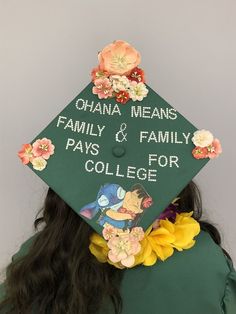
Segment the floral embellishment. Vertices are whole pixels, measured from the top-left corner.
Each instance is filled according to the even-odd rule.
[[[21,159],[22,163],[26,165],[27,164],[32,160],[34,155],[33,154],[32,149],[32,145],[30,144],[24,144],[23,143],[22,148],[18,153],[18,157]]]
[[[192,150],[192,154],[194,158],[199,159],[209,158],[212,159],[218,157],[222,152],[222,148],[219,140],[215,138],[215,140],[211,132],[204,129],[196,131],[193,135],[192,140],[192,141],[196,147]]]
[[[98,55],[99,64],[101,69],[106,71],[111,74],[126,75],[141,62],[141,57],[138,51],[125,41],[117,40],[112,43],[103,48],[103,49]]]
[[[45,169],[46,165],[47,165],[47,161],[42,157],[35,157],[32,161],[33,168],[36,170],[41,171],[44,169]]]
[[[98,79],[102,78],[103,79],[108,77],[109,75],[109,73],[105,71],[102,71],[99,66],[97,67],[93,69],[92,68],[91,75],[93,83],[96,79]]]
[[[128,89],[130,85],[130,83],[129,79],[125,76],[116,75],[112,75],[111,77],[110,75],[110,79],[112,83],[112,87],[114,91],[118,93],[120,91],[124,91]]]
[[[42,138],[44,139],[39,139],[34,142],[32,146],[33,146],[32,152],[35,157],[40,157],[40,156],[45,159],[49,159],[49,158],[53,153],[54,155],[54,150],[55,146],[52,144],[51,140],[50,140],[46,138]]]
[[[129,44],[126,42],[121,40],[117,40],[105,47],[98,55],[99,65],[91,71],[91,79],[95,86],[92,89],[93,94],[97,94],[100,99],[105,99],[115,97],[116,101],[122,104],[126,104],[131,99],[134,101],[141,101],[147,96],[148,90],[145,85],[145,78],[144,71],[140,68],[138,66],[141,60],[139,52]]]
[[[108,226],[107,227],[103,229],[103,236],[105,240],[108,240],[117,235],[117,229],[114,227],[110,225]]]
[[[195,146],[204,147],[208,146],[209,145],[213,142],[213,136],[211,132],[204,129],[194,132],[192,139],[192,143],[193,142]]]
[[[122,104],[126,104],[126,103],[130,98],[129,93],[125,91],[121,91],[117,93],[116,96],[116,101]]]
[[[137,81],[132,81],[130,85],[129,94],[131,99],[134,101],[139,100],[137,101],[142,101],[144,97],[146,97],[148,93],[148,89],[146,88],[145,84],[141,82],[139,83],[135,82]]]
[[[113,92],[112,86],[111,83],[108,78],[98,78],[100,79],[96,79],[94,82],[95,85],[92,90],[93,94],[97,94],[99,99],[107,98],[112,96]]]
[[[140,68],[137,67],[133,69],[128,77],[128,79],[132,81],[136,81],[137,83],[141,82],[145,83],[145,76],[144,71]]]
[[[110,251],[108,252],[108,256],[111,261],[111,262],[116,263],[120,262],[121,264],[122,265],[126,267],[132,267],[135,261],[135,255],[140,252],[141,248],[138,237],[131,233],[128,234],[111,237],[107,244]]]
[[[211,144],[207,147],[208,153],[208,157],[211,159],[216,157],[220,154],[222,153],[222,148],[219,140],[218,139],[214,139],[212,143],[213,144]]]
[[[22,163],[26,165],[30,162],[35,170],[42,171],[47,165],[47,161],[54,152],[55,147],[52,143],[50,139],[44,138],[42,139],[37,139],[32,145],[30,144],[24,144],[23,143],[22,148],[18,153],[18,157],[21,159]]]
[[[91,253],[102,263],[108,262],[118,268],[126,268],[134,267],[141,264],[145,266],[150,266],[154,264],[159,260],[163,261],[170,257],[174,253],[174,249],[181,251],[192,248],[195,243],[195,237],[200,233],[200,225],[192,216],[193,212],[187,213],[176,212],[172,221],[168,218],[163,216],[158,218],[158,225],[154,228],[155,223],[152,225],[144,232],[142,227],[134,227],[130,230],[128,229],[124,231],[123,230],[108,226],[104,228],[102,237],[96,233],[91,234],[89,248]],[[165,211],[165,212],[172,210],[174,210],[174,206]]]

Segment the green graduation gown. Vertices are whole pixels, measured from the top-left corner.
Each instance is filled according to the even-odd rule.
[[[125,271],[121,286],[121,294],[123,301],[123,309],[122,314],[224,314],[236,314],[236,272],[231,262],[223,253],[220,247],[216,245],[208,233],[204,231],[201,231],[193,248],[180,252],[176,251],[170,258],[163,262],[159,261],[155,265],[150,267],[138,266]],[[18,253],[13,256],[13,259],[26,254],[35,236],[26,241],[21,247]],[[112,314],[113,312],[109,305],[101,309],[101,314]],[[0,287],[0,299],[4,298],[4,282]]]

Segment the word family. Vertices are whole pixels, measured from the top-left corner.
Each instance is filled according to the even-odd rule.
[[[137,179],[142,181],[146,180],[147,181],[152,181],[156,182],[157,178],[157,171],[156,169],[152,169],[138,168],[134,166],[128,166],[121,169],[120,165],[112,163],[100,161],[87,160],[85,163],[85,169],[88,173],[89,172],[108,175],[119,177],[123,177],[131,179]]]
[[[65,130],[69,129],[70,130],[77,133],[80,133],[92,136],[97,136],[101,137],[102,135],[103,130],[105,129],[105,125],[102,125],[90,123],[83,121],[73,120],[71,117],[70,119],[65,116],[61,116],[61,114],[58,118],[56,127],[57,126],[58,128],[61,127]]]
[[[139,105],[137,106],[131,106],[131,117],[135,117],[136,118],[138,117],[143,118],[147,118],[151,119],[155,118],[160,119],[168,119],[173,120],[177,119],[177,113],[175,109],[166,107],[167,108],[161,108],[153,107],[155,108],[145,106],[141,106]]]
[[[101,115],[121,115],[120,109],[118,105],[117,104],[113,105],[111,103],[107,104],[106,103],[100,104],[102,103],[98,102],[97,103],[93,101],[90,102],[81,98],[77,99],[77,100],[75,104],[76,109],[79,110],[88,111],[93,113],[97,113]]]
[[[191,134],[192,133],[187,133],[181,132],[181,133],[173,131],[140,131],[139,140],[140,143],[146,142],[148,143],[153,142],[158,143],[162,143],[181,144],[188,144],[189,142],[189,138]]]

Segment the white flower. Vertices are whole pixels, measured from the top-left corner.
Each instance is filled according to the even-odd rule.
[[[130,81],[129,80],[126,76],[122,75],[123,76],[117,75],[112,75],[111,77],[110,75],[111,84],[112,82],[112,87],[115,92],[124,91],[128,89],[130,85]]]
[[[192,142],[193,142],[195,146],[204,147],[208,146],[208,145],[212,144],[212,143],[214,139],[212,133],[210,131],[203,129],[201,130],[195,131],[192,138]]]
[[[145,84],[141,82],[137,83],[136,81],[132,81],[130,84],[129,94],[130,98],[134,101],[139,100],[137,101],[142,101],[144,97],[146,97],[148,93],[148,89],[146,88]]]
[[[32,162],[33,168],[36,170],[43,171],[41,170],[45,169],[46,165],[47,165],[47,161],[43,158],[41,157],[37,157],[33,159]]]

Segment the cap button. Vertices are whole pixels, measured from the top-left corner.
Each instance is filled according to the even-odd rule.
[[[112,152],[115,157],[122,157],[125,153],[126,151],[124,147],[122,146],[116,145],[118,146],[114,146],[112,149]]]

